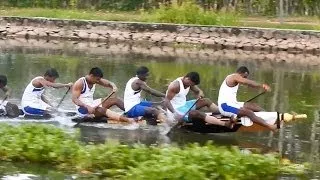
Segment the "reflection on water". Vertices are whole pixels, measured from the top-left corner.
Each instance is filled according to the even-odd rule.
[[[245,148],[256,149],[262,152],[279,152],[284,156],[296,162],[309,162],[313,165],[311,176],[318,179],[320,166],[319,154],[320,126],[318,109],[320,97],[320,73],[317,69],[303,68],[290,68],[284,64],[277,64],[273,66],[264,66],[263,62],[256,63],[255,61],[242,63],[232,62],[225,59],[214,61],[209,64],[199,62],[195,59],[185,59],[185,62],[177,57],[148,57],[137,54],[125,55],[121,54],[105,56],[101,55],[83,54],[64,55],[45,53],[24,53],[20,51],[0,52],[0,73],[8,75],[9,85],[13,90],[12,102],[19,103],[25,87],[33,77],[44,74],[45,69],[52,67],[57,68],[60,74],[59,82],[65,82],[74,81],[87,74],[91,67],[98,66],[104,70],[104,77],[116,83],[120,91],[118,95],[123,97],[123,91],[127,80],[135,74],[135,69],[141,65],[147,66],[151,71],[148,82],[150,86],[165,92],[167,86],[170,81],[191,71],[198,71],[201,76],[201,87],[210,99],[217,102],[218,88],[226,75],[233,72],[239,65],[247,65],[251,71],[250,78],[270,84],[273,91],[260,97],[255,101],[269,111],[292,112],[306,113],[310,117],[306,120],[289,124],[275,134],[267,132],[251,133],[238,133],[207,135],[181,131],[172,133],[168,136],[160,136],[153,131],[139,130],[130,131],[126,130],[95,129],[88,127],[81,128],[82,140],[102,142],[106,139],[115,139],[125,143],[140,143],[151,144],[172,143],[183,144],[191,142],[197,142],[203,144],[210,139],[220,145],[234,145]],[[256,95],[259,92],[241,86],[238,100],[244,101]],[[48,97],[57,104],[67,89],[58,90],[50,89]],[[70,93],[64,101],[61,107],[67,109],[73,109]],[[107,95],[109,91],[102,88],[97,88],[96,97],[102,97]],[[145,97],[150,100],[159,100],[148,95]]]

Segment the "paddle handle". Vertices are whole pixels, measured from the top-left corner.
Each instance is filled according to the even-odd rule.
[[[95,108],[97,108],[101,105],[112,96],[115,92],[116,91],[112,91],[109,95],[98,104]]]
[[[265,91],[264,91],[260,93],[248,100],[245,102],[249,102],[264,94],[267,92]]]
[[[188,114],[197,103],[201,98],[201,97],[197,99],[194,103],[189,109],[182,117],[183,118]]]
[[[69,92],[71,89],[71,87],[68,88],[68,89],[58,104],[56,108],[58,108],[62,103],[66,96]]]

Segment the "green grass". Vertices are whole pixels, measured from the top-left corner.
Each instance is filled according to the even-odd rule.
[[[75,19],[94,20],[117,21],[145,21],[144,17],[139,13],[133,12],[120,12],[98,11],[83,10],[59,9],[55,9],[33,8],[6,8],[2,7],[1,9],[0,7],[0,16],[12,16],[35,17],[45,17],[49,18],[70,19]]]
[[[175,23],[198,24],[229,26],[259,27],[264,28],[292,29],[311,30],[320,30],[320,23],[319,18],[313,17],[290,17],[284,18],[284,23],[280,24],[277,18],[273,17],[244,17],[237,14],[238,18],[231,17],[235,14],[225,14],[221,13],[213,14],[203,13],[197,10],[193,7],[192,11],[198,11],[194,13],[201,13],[202,19],[192,19],[198,16],[190,16],[190,18],[185,18],[178,13],[186,13],[191,12],[187,9],[173,7],[177,9],[166,9],[164,8],[155,10],[151,12],[138,11],[134,12],[128,12],[98,11],[87,10],[67,9],[54,9],[32,8],[12,8],[2,7],[0,10],[0,16],[11,16],[34,17],[41,17],[65,19],[72,19],[95,20],[114,21],[137,22],[158,22]],[[211,15],[215,17],[211,19]]]

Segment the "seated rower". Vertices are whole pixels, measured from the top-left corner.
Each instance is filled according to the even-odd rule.
[[[222,121],[218,119],[203,112],[199,111],[199,109],[205,107],[209,108],[212,113],[218,113],[218,107],[212,102],[208,98],[203,98],[204,94],[202,90],[197,86],[200,82],[200,78],[198,72],[189,72],[186,76],[177,78],[177,79],[170,83],[167,92],[165,100],[165,104],[168,109],[168,114],[172,117],[177,120],[190,121],[193,119],[199,119],[204,121],[208,124],[213,124],[227,127],[232,128],[235,122],[231,121]],[[189,92],[189,90],[193,91],[197,98],[200,98],[197,100],[192,100],[186,101],[186,97]],[[188,112],[191,107],[190,111],[185,117],[184,115]]]
[[[51,103],[46,98],[44,95],[45,88],[47,87],[58,88],[71,87],[72,83],[65,84],[59,83],[55,83],[55,80],[60,77],[56,69],[52,68],[50,68],[45,72],[44,76],[39,76],[32,79],[25,89],[23,94],[21,104],[23,112],[27,115],[35,116],[39,116],[50,115],[51,111],[55,109]]]
[[[256,104],[248,102],[237,102],[237,92],[240,84],[245,85],[258,89],[262,89],[265,91],[271,91],[270,87],[266,84],[261,84],[246,78],[249,76],[249,72],[248,67],[242,66],[237,69],[236,73],[231,74],[226,77],[221,86],[219,91],[218,104],[221,115],[232,117],[231,116],[235,115],[239,117],[245,116],[249,117],[251,121],[260,125],[268,128],[273,131],[277,129],[276,125],[271,125],[267,123],[260,117],[256,116],[254,112],[260,111],[263,109]]]
[[[166,116],[157,109],[151,105],[155,104],[154,103],[147,101],[141,101],[141,91],[144,91],[152,95],[159,97],[165,97],[165,94],[151,88],[147,85],[146,81],[149,75],[149,70],[146,66],[142,66],[137,69],[135,77],[133,77],[127,82],[124,94],[124,102],[125,112],[128,117],[132,118],[136,118],[140,116],[143,116],[154,117],[161,122],[166,122]]]
[[[116,97],[109,98],[105,100],[99,99],[94,100],[93,95],[95,91],[95,85],[98,84],[102,86],[107,88],[111,88],[113,92],[117,92],[117,88],[114,83],[103,78],[103,73],[101,69],[97,67],[95,67],[90,70],[89,74],[84,77],[82,77],[76,81],[73,87],[72,92],[72,100],[74,104],[75,104],[77,108],[77,112],[80,117],[107,117],[113,120],[128,122],[134,122],[133,119],[130,119],[120,114],[109,109],[111,106],[115,105],[124,111],[124,105],[122,100]]]
[[[11,94],[12,91],[11,90],[7,85],[7,77],[4,75],[0,75],[0,88],[4,93],[5,91],[5,95],[3,99],[0,103],[0,116],[7,116],[11,118],[18,117],[20,113],[20,111],[17,105],[9,102],[7,100]]]

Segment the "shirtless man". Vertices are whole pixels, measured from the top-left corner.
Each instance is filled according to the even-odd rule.
[[[101,69],[97,67],[95,67],[90,70],[89,74],[84,77],[79,78],[75,83],[72,90],[72,99],[73,103],[77,106],[77,112],[80,117],[98,117],[105,116],[114,120],[128,122],[134,122],[133,119],[130,119],[116,112],[110,110],[109,108],[114,105],[118,106],[122,110],[124,110],[124,105],[121,99],[115,97],[109,98],[106,100],[98,99],[94,100],[93,95],[95,91],[95,85],[97,84],[107,88],[111,88],[113,92],[117,92],[117,88],[114,83],[103,78],[103,73]]]
[[[165,97],[165,94],[151,88],[147,85],[146,81],[149,75],[149,70],[146,66],[142,66],[137,69],[135,78],[134,76],[127,82],[124,94],[124,105],[126,114],[128,117],[135,118],[141,116],[153,116],[157,118],[160,122],[166,122],[166,116],[157,109],[153,107],[152,108],[153,103],[148,101],[141,101],[141,91],[144,91],[152,95],[159,97]]]
[[[271,91],[270,87],[266,84],[261,84],[246,78],[249,76],[249,72],[248,67],[242,66],[237,69],[236,73],[231,74],[226,77],[221,86],[219,91],[218,104],[220,113],[225,116],[229,116],[236,115],[239,117],[246,116],[250,118],[253,122],[270,129],[270,130],[274,131],[277,129],[276,125],[272,125],[268,124],[261,118],[255,115],[254,112],[260,111],[263,109],[256,104],[248,102],[237,102],[237,92],[240,84],[244,85],[258,89],[262,89],[265,91]]]
[[[222,121],[218,119],[198,110],[203,107],[208,107],[212,113],[218,113],[218,107],[207,98],[203,98],[204,94],[202,90],[197,86],[200,82],[200,78],[198,72],[190,72],[183,77],[178,78],[172,82],[170,84],[168,88],[165,100],[165,104],[168,109],[168,115],[172,117],[177,120],[181,120],[188,121],[192,120],[193,118],[200,119],[204,121],[208,124],[213,124],[227,127],[232,128],[235,122],[231,121]],[[186,97],[189,92],[190,89],[199,100],[194,100],[186,101]],[[192,107],[191,111],[185,116],[184,116],[188,111]]]
[[[38,116],[42,116],[50,114],[53,109],[54,111],[54,108],[52,104],[45,97],[43,93],[44,93],[46,87],[59,88],[71,87],[72,83],[65,84],[59,83],[55,83],[55,80],[60,77],[56,69],[52,68],[50,68],[45,72],[44,76],[40,76],[36,77],[33,79],[31,81],[27,86],[23,94],[21,103],[23,112],[27,115]]]

